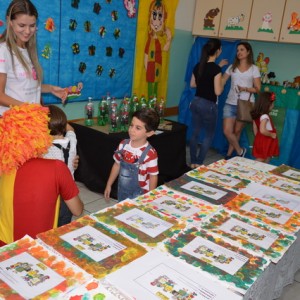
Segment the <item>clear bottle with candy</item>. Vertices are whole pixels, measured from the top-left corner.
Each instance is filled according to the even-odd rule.
[[[94,104],[92,100],[92,97],[88,97],[88,102],[85,106],[85,124],[86,126],[90,126],[94,125],[94,118],[93,120],[94,114]]]
[[[105,126],[108,122],[108,108],[106,99],[103,96],[103,99],[99,102],[98,111],[98,119],[97,119],[99,127],[100,126]]]
[[[109,132],[113,133],[119,131],[119,118],[118,105],[114,97],[113,97],[110,103],[109,116]]]
[[[161,97],[161,98],[157,104],[156,106],[156,110],[160,118],[160,123],[163,123],[164,121],[164,115],[165,105],[165,101],[163,97]]]
[[[127,132],[129,127],[130,119],[130,112],[129,99],[125,97],[122,102],[121,104],[120,111],[120,130],[124,132]]]

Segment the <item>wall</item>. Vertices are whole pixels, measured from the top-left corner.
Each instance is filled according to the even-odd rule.
[[[168,85],[167,107],[173,107],[178,105],[181,95],[185,85],[184,79],[186,67],[189,55],[194,39],[191,33],[194,14],[195,0],[179,0],[179,2],[176,14],[175,35],[173,39],[171,48],[170,61]],[[300,45],[253,41],[249,41],[253,47],[255,60],[259,52],[262,52],[270,58],[269,67],[269,71],[274,71],[276,75],[275,79],[281,83],[285,80],[293,81],[293,77],[300,75],[300,70],[299,55]],[[65,106],[64,109],[69,119],[83,118],[83,108],[85,103],[80,102],[78,103],[73,103]],[[177,119],[176,115],[173,119]]]

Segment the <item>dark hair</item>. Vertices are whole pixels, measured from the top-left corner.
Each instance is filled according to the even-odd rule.
[[[269,114],[271,105],[274,101],[275,100],[271,100],[272,93],[270,92],[260,92],[256,101],[253,109],[251,112],[252,119],[254,120],[258,118],[262,115],[265,114]]]
[[[135,114],[131,117],[135,117],[141,121],[145,124],[146,131],[148,132],[152,131],[156,131],[159,125],[160,119],[158,114],[154,109],[148,108],[143,108],[133,113]]]
[[[240,45],[244,46],[249,53],[247,59],[248,66],[254,64],[254,60],[252,46],[247,42],[241,42],[237,44],[237,49]],[[232,71],[234,71],[240,63],[240,61],[236,54],[235,59],[232,65]]]
[[[215,38],[212,38],[207,41],[207,42],[202,48],[202,50],[199,65],[197,74],[198,74],[197,78],[198,78],[202,75],[205,66],[208,61],[209,57],[215,55],[216,51],[220,49],[221,47],[221,42],[220,40]]]
[[[67,123],[67,117],[63,110],[58,107],[59,106],[51,105],[46,106],[49,108],[49,117],[50,119],[48,123],[48,127],[51,135],[65,135],[66,131]]]

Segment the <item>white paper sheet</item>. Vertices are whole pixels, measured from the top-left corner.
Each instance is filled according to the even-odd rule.
[[[163,232],[167,230],[173,226],[173,224],[165,221],[145,212],[135,208],[133,209],[128,211],[115,217],[118,220],[141,231],[149,236],[153,238],[157,236]]]
[[[198,212],[199,208],[194,206],[191,204],[187,202],[182,203],[183,201],[178,202],[174,198],[166,196],[161,196],[163,197],[158,198],[152,202],[151,201],[151,205],[155,205],[161,209],[163,209],[169,213],[170,214],[175,214],[181,217],[189,217]]]
[[[81,228],[60,236],[60,238],[66,241],[73,246],[91,258],[95,261],[100,261],[117,253],[127,247],[118,242],[114,240],[90,226],[85,226]]]
[[[209,279],[200,271],[196,270],[172,257],[170,257],[156,250],[154,250],[121,269],[107,276],[105,279],[115,285],[124,290],[127,294],[132,295],[133,299],[138,300],[176,299],[211,300],[226,300],[224,299],[236,300],[243,299],[240,295],[236,294],[222,286],[219,282]]]
[[[242,205],[240,209],[263,216],[274,221],[275,222],[283,225],[284,224],[291,218],[292,214],[287,213],[281,210],[276,209],[266,205],[251,200],[243,205]]]
[[[183,252],[193,256],[197,258],[207,262],[216,267],[232,275],[234,275],[248,260],[248,258],[242,255],[227,249],[200,237],[197,237],[194,239],[184,247],[182,249]]]
[[[227,194],[226,192],[203,184],[195,181],[192,181],[185,184],[180,187],[183,188],[198,194],[206,196],[213,199],[217,201],[218,200],[225,196]]]
[[[276,235],[256,227],[240,221],[236,219],[230,219],[221,225],[222,226],[217,227],[221,230],[234,236],[239,236],[262,248],[267,249],[277,240],[277,236]]]
[[[240,191],[251,196],[255,198],[258,198],[267,202],[274,203],[276,203],[282,206],[295,211],[299,212],[300,210],[300,200],[299,196],[292,195],[274,188],[256,183],[251,182],[245,189],[244,189]]]
[[[219,182],[227,186],[232,187],[240,183],[242,181],[235,178],[221,174],[212,171],[208,171],[203,174],[202,173],[203,178],[206,178],[213,181]]]
[[[30,299],[39,295],[53,288],[58,285],[66,279],[60,275],[29,254],[29,253],[24,252],[20,254],[1,262],[0,263],[0,279],[6,283],[23,297],[27,299]]]

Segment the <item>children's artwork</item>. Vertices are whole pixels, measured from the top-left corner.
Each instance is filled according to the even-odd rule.
[[[191,227],[181,232],[173,238],[170,239],[164,242],[165,247],[169,253],[185,261],[189,264],[206,272],[210,275],[220,280],[225,285],[243,294],[247,291],[254,282],[262,273],[268,265],[270,261],[267,259],[253,254],[242,248],[235,246],[224,239],[205,231],[195,227]]]
[[[235,300],[242,299],[241,296],[225,288],[221,284],[206,277],[205,274],[179,261],[173,257],[167,256],[163,253],[153,250],[143,257],[114,273],[104,279],[119,287],[136,300],[178,299],[221,300],[228,299]]]
[[[0,258],[0,299],[31,299],[36,297],[39,299],[61,299],[64,294],[90,280],[91,276],[65,259],[57,255],[46,248],[38,242],[27,236],[5,247]]]
[[[300,181],[300,170],[283,164],[279,166],[270,172],[276,175],[285,177],[293,180]]]
[[[202,223],[201,227],[206,230],[211,231],[225,238],[238,242],[243,247],[248,250],[250,250],[261,255],[265,255],[275,263],[279,261],[279,260],[296,239],[295,235],[288,235],[265,224],[240,215],[236,213],[232,213],[225,210],[221,210],[209,218],[206,222]]]
[[[255,199],[245,194],[241,193],[235,198],[224,206],[229,209],[237,212],[243,216],[249,217],[265,223],[272,226],[286,231],[287,232],[296,232],[299,230],[300,222],[300,213],[291,210],[283,207],[275,203],[271,203],[257,199]]]
[[[300,196],[300,182],[298,181],[292,180],[285,178],[277,176],[269,176],[262,184],[275,188],[288,193],[294,195]]]
[[[67,300],[87,300],[91,299],[100,300],[132,300],[128,296],[124,294],[116,287],[106,282],[100,281],[94,279],[92,280],[91,280],[87,283],[75,289],[69,293],[65,295],[62,299]]]
[[[242,157],[236,156],[228,160],[228,162],[235,164],[239,166],[244,167],[255,170],[259,170],[263,172],[269,172],[275,168],[276,168],[276,166],[261,162],[250,159],[249,159]]]
[[[225,174],[230,174],[230,175],[235,177],[242,178],[250,180],[257,181],[265,180],[267,175],[266,174],[266,173],[253,168],[251,168],[246,165],[246,166],[237,162],[233,162],[230,160],[224,160],[224,159],[215,162],[209,165],[208,166],[209,169]]]
[[[262,185],[258,183],[252,182],[244,189],[241,192],[248,195],[254,197],[252,198],[257,198],[267,202],[274,203],[275,203],[291,210],[298,212],[300,212],[300,204],[299,197],[279,190],[268,186]]]
[[[166,183],[166,185],[170,188],[178,191],[192,196],[198,199],[202,199],[215,205],[218,205],[226,203],[235,197],[237,194],[234,192],[204,181],[195,179],[185,174],[180,177],[176,179]]]
[[[186,174],[191,177],[196,179],[205,181],[206,182],[210,182],[216,185],[234,190],[239,190],[246,187],[250,182],[250,180],[231,177],[230,174],[225,175],[212,170],[204,166],[200,167],[192,170],[187,173]]]
[[[129,201],[123,201],[102,211],[93,214],[92,217],[99,222],[102,222],[124,234],[138,242],[146,246],[152,247],[156,246],[156,244],[173,235],[175,231],[179,230],[185,227],[185,223],[179,223],[174,219],[161,214],[149,207],[143,206],[138,206]]]
[[[144,248],[132,242],[116,232],[108,228],[102,224],[96,222],[87,215],[67,225],[39,234],[38,238],[46,244],[53,248],[60,253],[95,277],[97,279],[101,278],[143,255],[147,252]]]
[[[211,205],[202,200],[191,197],[189,195],[172,190],[167,188],[167,187],[163,185],[141,196],[134,199],[135,203],[142,204],[149,206],[155,210],[166,215],[182,221],[186,221],[188,223],[198,222],[212,213],[218,209],[218,206]]]

